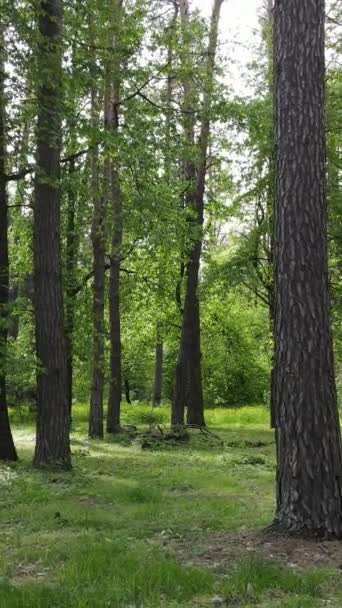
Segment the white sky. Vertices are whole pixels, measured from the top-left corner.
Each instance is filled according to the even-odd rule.
[[[221,8],[220,27],[220,40],[225,44],[227,64],[231,73],[227,80],[232,82],[236,93],[241,94],[245,91],[246,83],[243,73],[247,63],[253,59],[255,47],[258,39],[254,32],[258,32],[260,36],[260,27],[258,20],[262,7],[266,4],[265,0],[225,0]],[[213,0],[190,0],[192,6],[200,9],[204,15],[210,16],[213,4]]]
[[[222,28],[232,27],[233,29],[240,28],[242,25],[244,29],[250,30],[257,25],[257,12],[262,4],[262,0],[225,0],[221,10],[222,19],[221,24]],[[208,16],[211,14],[213,0],[192,0],[192,5],[198,7]]]

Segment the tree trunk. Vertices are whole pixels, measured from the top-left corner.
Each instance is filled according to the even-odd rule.
[[[166,184],[170,187],[172,178],[171,172],[172,160],[172,149],[171,145],[172,125],[173,114],[172,109],[172,100],[175,81],[173,66],[173,55],[174,51],[172,37],[170,36],[167,52],[167,65],[168,69],[166,93],[165,134],[164,167]],[[161,322],[157,319],[156,326],[155,368],[152,401],[152,407],[160,406],[162,395],[163,369],[163,339],[160,332]],[[170,33],[174,31],[177,25],[178,11],[178,5],[175,1],[173,15],[170,24]],[[176,285],[176,299],[181,309],[181,289],[182,275]],[[160,266],[158,281],[158,293],[161,292],[163,271]],[[181,264],[184,269],[183,260]]]
[[[155,375],[153,391],[153,396],[152,403],[153,407],[159,406],[161,402],[162,394],[162,385],[163,363],[163,340],[160,331],[160,326],[158,322],[156,325],[156,338],[155,361]]]
[[[125,390],[125,396],[127,404],[132,404],[131,398],[130,395],[130,384],[128,378],[125,378],[124,382]]]
[[[110,382],[107,419],[107,433],[113,433],[120,430],[120,414],[122,385],[120,304],[120,277],[121,249],[123,234],[123,221],[122,198],[117,160],[111,160],[110,165],[112,212],[113,223],[109,293],[110,341]],[[119,32],[114,36],[113,48],[114,52],[113,69],[113,92],[110,105],[110,112],[108,112],[109,123],[114,139],[118,132],[119,126],[120,74],[120,57],[118,48]],[[119,31],[122,15],[122,0],[114,0],[113,15]]]
[[[113,185],[112,206],[114,227],[113,225],[112,248],[109,287],[110,338],[110,387],[107,418],[107,432],[112,433],[117,432],[120,428],[120,414],[122,385],[121,374],[121,334],[120,311],[120,272],[121,252],[122,234],[123,230],[122,221],[122,199],[118,172],[114,167],[112,173]]]
[[[40,2],[39,24],[38,73],[40,77],[38,88],[37,159],[37,169],[35,183],[34,228],[35,319],[36,327],[36,345],[38,364],[37,435],[34,462],[36,466],[46,466],[70,468],[69,415],[67,391],[66,353],[63,314],[63,298],[60,251],[60,173],[62,78],[61,58],[62,0],[49,0]]]
[[[0,460],[17,460],[17,456],[11,432],[8,414],[7,403],[6,380],[6,353],[8,330],[7,331],[8,315],[9,277],[8,230],[8,213],[7,206],[6,173],[6,110],[4,93],[5,71],[5,48],[4,33],[2,24],[0,22]]]
[[[342,458],[333,361],[328,277],[326,222],[324,85],[325,74],[324,57],[324,0],[276,0],[274,11],[274,29],[276,93],[275,123],[276,155],[276,195],[274,252],[275,258],[275,406],[278,435],[278,508],[275,521],[279,527],[293,533],[313,536],[342,537]]]
[[[105,254],[103,204],[103,200],[99,195],[97,185],[97,151],[93,151],[93,187],[96,187],[94,203],[94,214],[92,234],[93,252],[93,270],[94,274],[93,289],[93,358],[89,424],[89,437],[102,439],[104,434],[103,425],[103,404],[104,382],[104,306],[105,284]]]
[[[105,275],[105,234],[104,230],[105,212],[104,197],[100,196],[99,187],[98,164],[98,147],[94,146],[91,157],[93,212],[93,219],[91,236],[93,249],[93,272],[94,276],[93,285],[93,355],[89,421],[89,437],[102,439],[104,434],[103,413],[104,373],[104,339]],[[95,84],[93,82],[91,93],[91,104],[92,126],[95,130],[98,121]],[[93,80],[96,74],[96,62],[94,42],[94,25],[92,20],[90,24],[92,51],[92,63],[91,68]]]
[[[172,426],[184,426],[184,413],[187,402],[188,371],[190,338],[189,331],[192,320],[192,315],[190,309],[190,319],[188,319],[192,296],[189,292],[188,287],[189,276],[188,272],[191,266],[189,260],[193,252],[189,251],[188,256],[188,263],[181,262],[180,271],[180,277],[176,287],[176,299],[179,310],[182,316],[182,325],[180,343],[175,374],[175,382],[172,399],[171,418]],[[189,0],[179,0],[179,6],[181,19],[183,52],[182,62],[186,76],[183,79],[183,129],[187,152],[183,165],[183,172],[184,178],[189,184],[185,197],[185,206],[194,206],[194,187],[196,170],[192,157],[191,159],[194,143],[194,134],[195,118],[192,110],[193,100],[193,84],[187,75],[190,71],[190,60],[191,56],[189,34]],[[184,300],[182,305],[181,290],[183,276],[187,270]]]
[[[77,242],[75,230],[76,196],[72,181],[75,170],[75,162],[73,158],[69,164],[69,189],[67,193],[67,224],[66,247],[66,292],[65,315],[66,348],[67,356],[66,364],[67,368],[67,396],[70,420],[72,419],[73,374],[73,338],[74,328],[75,298],[73,293],[75,286],[75,275],[77,248]]]
[[[197,171],[193,161],[189,158],[185,164],[185,173],[190,185],[186,198],[186,204],[193,209],[195,217],[194,223],[195,237],[189,253],[186,271],[186,280],[181,340],[176,372],[176,380],[173,398],[172,417],[172,424],[183,424],[184,418],[184,403],[188,405],[187,418],[187,424],[193,426],[205,426],[201,368],[200,325],[200,310],[197,292],[203,234],[205,181],[210,128],[210,115],[214,78],[214,72],[220,11],[223,0],[214,0],[209,37],[204,95],[203,96],[202,121],[198,144],[199,160]],[[191,109],[191,101],[193,94],[191,85],[184,80],[184,110],[187,115]],[[185,120],[185,138],[190,148],[193,143],[194,126],[191,114]],[[184,29],[187,30],[189,10],[188,0],[181,0],[180,5]]]

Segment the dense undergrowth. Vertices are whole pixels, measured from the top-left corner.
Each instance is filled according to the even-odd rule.
[[[295,568],[242,548],[227,564],[214,555],[210,562],[201,563],[201,544],[210,547],[211,539],[224,535],[224,543],[228,549],[230,533],[235,540],[271,523],[274,509],[274,480],[275,468],[273,435],[269,428],[267,408],[255,407],[207,410],[207,424],[222,440],[191,430],[191,442],[177,446],[161,445],[154,449],[142,449],[140,436],[125,433],[101,442],[86,439],[87,411],[85,406],[75,406],[74,411],[72,441],[74,471],[66,473],[37,471],[31,465],[34,442],[34,423],[26,410],[11,412],[20,459],[15,465],[0,465],[0,608],[139,608],[220,606],[306,608],[342,605],[342,585],[336,572],[327,568]],[[152,417],[148,406],[124,406],[123,422],[146,429],[151,424],[167,425],[169,414],[167,406],[156,409]]]

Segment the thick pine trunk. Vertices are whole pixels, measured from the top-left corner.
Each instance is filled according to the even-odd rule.
[[[276,95],[275,122],[276,156],[276,195],[274,252],[275,260],[275,386],[274,393],[278,442],[278,506],[276,521],[279,527],[293,533],[333,537],[342,537],[342,464],[340,434],[333,363],[328,276],[326,224],[327,220],[325,184],[324,55],[324,0],[276,0],[274,12],[275,76]]]
[[[39,70],[38,99],[37,148],[37,170],[35,182],[34,225],[34,262],[35,296],[36,346],[39,369],[38,374],[37,432],[34,462],[35,466],[47,466],[67,468],[71,467],[69,433],[69,413],[67,391],[66,353],[63,314],[63,298],[60,251],[60,183],[61,113],[62,94],[61,51],[62,5],[61,0],[49,0],[40,2],[39,29],[39,49],[38,64]]]
[[[156,336],[155,359],[155,372],[152,403],[153,407],[159,406],[161,402],[162,396],[163,365],[163,341],[162,336],[160,332],[160,325],[157,321],[156,328]]]
[[[8,415],[6,385],[6,358],[8,311],[9,281],[8,227],[7,195],[5,174],[6,168],[6,110],[5,106],[4,89],[5,74],[4,67],[4,38],[2,25],[0,22],[0,460],[17,460],[17,456],[12,437]]]

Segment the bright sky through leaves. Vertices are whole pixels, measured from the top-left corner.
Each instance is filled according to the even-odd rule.
[[[231,62],[229,67],[230,75],[229,79],[232,83],[236,93],[244,93],[246,85],[245,78],[241,75],[246,65],[252,60],[255,53],[255,33],[260,27],[258,21],[262,8],[266,4],[265,0],[225,0],[221,9],[221,19],[220,23],[221,37],[221,41],[225,46],[225,51],[226,59],[231,58]],[[210,16],[213,4],[213,0],[192,0],[192,6],[198,8],[208,17]]]

